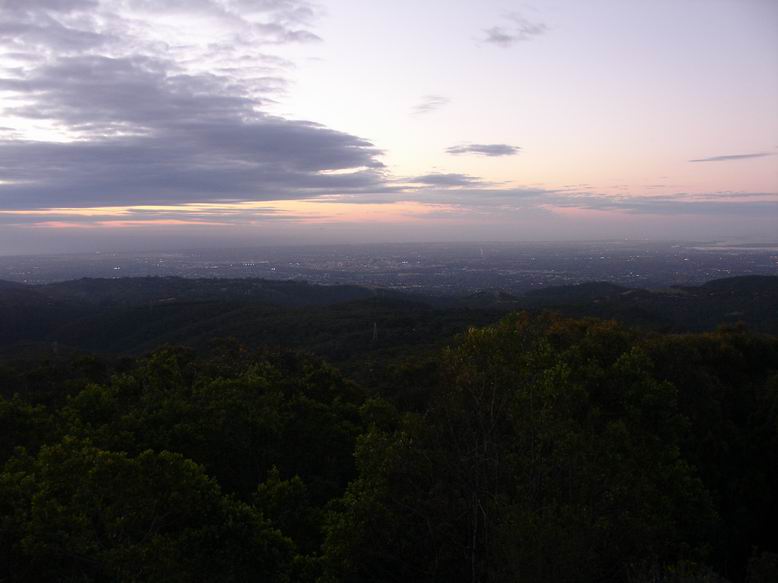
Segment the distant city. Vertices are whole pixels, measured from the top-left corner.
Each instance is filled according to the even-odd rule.
[[[101,278],[172,276],[191,278],[256,278],[305,281],[320,284],[349,284],[439,295],[459,295],[487,289],[501,289],[515,294],[543,287],[591,281],[604,281],[632,287],[655,288],[676,285],[694,285],[720,278],[743,275],[778,275],[778,244],[738,245],[682,242],[670,243],[630,241],[571,243],[469,243],[401,244],[247,248],[211,250],[185,250],[173,252],[111,253],[101,252],[88,254],[0,257],[0,279],[31,284],[40,284],[86,277]]]

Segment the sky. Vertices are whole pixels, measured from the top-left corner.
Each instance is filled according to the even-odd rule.
[[[778,240],[778,2],[771,0],[539,0],[531,3],[490,0],[326,0],[0,0],[0,254],[281,244],[401,241],[494,241],[648,239],[749,242]]]

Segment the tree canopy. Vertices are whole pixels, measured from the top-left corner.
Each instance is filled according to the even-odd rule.
[[[773,581],[778,572],[778,338],[735,327],[694,334],[646,333],[610,321],[515,313],[492,326],[470,329],[437,355],[385,354],[376,362],[380,383],[363,376],[358,384],[318,357],[283,349],[251,350],[235,341],[216,342],[206,351],[164,346],[139,359],[82,356],[50,362],[16,360],[0,369],[0,581],[404,581],[625,581]]]

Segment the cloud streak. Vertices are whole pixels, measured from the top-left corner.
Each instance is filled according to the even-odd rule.
[[[305,201],[241,202],[214,202],[164,206],[135,206],[107,208],[57,208],[33,210],[0,210],[0,226],[11,228],[46,227],[52,229],[63,227],[108,228],[119,226],[162,226],[195,227],[199,225],[248,227],[262,223],[304,224],[313,221],[358,222],[366,215],[360,209],[371,208],[378,224],[384,216],[407,214],[408,218],[445,219],[483,224],[501,224],[541,217],[547,219],[559,211],[579,210],[647,217],[688,217],[724,220],[739,218],[748,220],[774,216],[778,211],[778,193],[758,192],[717,192],[705,194],[677,194],[658,196],[623,196],[533,187],[498,187],[468,175],[439,173],[404,179],[405,186],[381,193],[361,192],[323,196]]]
[[[458,173],[433,173],[412,178],[408,182],[425,186],[450,187],[470,187],[484,183],[481,179],[469,175]]]
[[[705,158],[688,160],[690,162],[694,163],[707,162],[717,162],[750,159],[765,157],[775,155],[767,152],[759,152],[757,153],[738,154],[728,155],[724,155]]]
[[[491,157],[511,156],[516,155],[521,151],[519,147],[506,144],[462,144],[460,145],[452,146],[446,149],[446,153],[454,155],[461,155],[470,154]]]
[[[433,94],[424,96],[419,103],[412,108],[412,114],[417,115],[423,115],[431,113],[438,110],[447,105],[452,101],[449,98],[441,95]]]
[[[517,13],[507,13],[503,19],[507,22],[502,25],[490,27],[484,30],[482,41],[503,48],[509,48],[520,42],[532,40],[546,33],[548,29],[547,25],[541,22],[534,22],[529,20]]]

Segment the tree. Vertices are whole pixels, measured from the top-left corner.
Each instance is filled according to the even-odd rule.
[[[3,580],[24,582],[55,581],[246,581],[258,578],[269,581],[285,581],[292,555],[292,545],[253,508],[221,494],[219,486],[205,475],[201,467],[175,453],[146,451],[134,457],[97,448],[81,440],[67,438],[58,444],[43,447],[36,457],[19,457],[9,462],[0,477],[0,499],[2,503],[2,551],[5,558]]]
[[[675,387],[652,377],[652,363],[636,345],[634,336],[613,323],[515,315],[491,328],[470,330],[444,358],[442,382],[426,416],[407,415],[393,432],[374,427],[360,439],[357,453],[359,476],[351,485],[330,525],[327,549],[335,573],[349,580],[542,581],[584,581],[624,579],[629,565],[648,561],[673,562],[686,556],[696,557],[697,545],[715,517],[707,494],[677,448],[685,420],[678,414]]]

